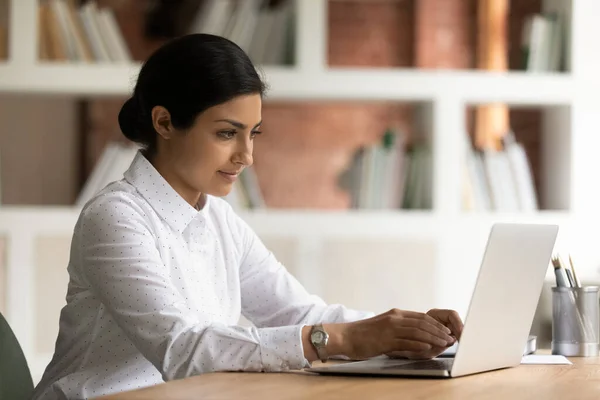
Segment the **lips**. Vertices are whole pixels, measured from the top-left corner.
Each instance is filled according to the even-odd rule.
[[[226,171],[218,171],[219,175],[229,182],[233,182],[238,179],[237,178],[241,170],[239,171],[232,171],[234,172]]]

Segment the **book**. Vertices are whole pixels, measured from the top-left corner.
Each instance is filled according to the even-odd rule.
[[[132,57],[116,20],[113,10],[107,7],[98,8],[96,1],[88,1],[78,8],[76,0],[40,0],[38,7],[39,41],[39,59],[44,60],[82,62],[132,62]]]
[[[107,145],[86,182],[76,202],[77,206],[83,206],[96,194],[112,182],[122,179],[124,173],[128,168],[132,162],[139,148],[137,145],[126,145],[116,142],[112,142]]]

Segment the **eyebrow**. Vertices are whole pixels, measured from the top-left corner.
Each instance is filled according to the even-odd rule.
[[[238,121],[227,119],[218,119],[220,120],[215,120],[215,122],[225,122],[230,124],[239,129],[246,129],[247,127],[246,125]],[[257,123],[254,127],[255,128],[261,125],[262,123],[262,119],[261,121]]]

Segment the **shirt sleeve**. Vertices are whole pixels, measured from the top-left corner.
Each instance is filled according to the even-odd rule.
[[[245,317],[259,327],[271,327],[291,325],[312,325],[318,323],[333,323],[350,322],[364,319],[374,316],[372,312],[353,310],[339,304],[326,304],[319,296],[309,293],[287,270],[266,247],[252,229],[240,218],[235,216],[236,224],[241,234],[244,249],[243,260],[240,267],[240,277],[242,296],[242,311]]]
[[[80,261],[81,275],[100,302],[100,307],[105,309],[145,358],[154,365],[166,381],[207,372],[223,370],[274,371],[303,368],[306,364],[301,345],[301,325],[259,328],[253,327],[227,326],[211,322],[209,317],[191,311],[180,293],[171,282],[168,269],[162,261],[152,227],[144,216],[144,210],[134,202],[125,198],[105,199],[93,204],[83,212],[77,237]]]

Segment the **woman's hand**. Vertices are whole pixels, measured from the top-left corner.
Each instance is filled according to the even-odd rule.
[[[437,309],[431,309],[427,314],[450,329],[452,338],[456,341],[459,341],[463,328],[463,323],[457,312],[453,310]],[[402,351],[395,351],[387,354],[388,356],[393,357],[413,359],[415,360],[420,359],[430,359],[439,355],[450,346],[432,346],[429,350],[415,351],[410,350]]]
[[[385,354],[392,354],[399,352],[406,354],[424,354],[451,346],[456,340],[452,335],[454,327],[455,318],[447,316],[442,310],[436,311],[432,310],[430,314],[393,309],[387,312],[371,318],[346,324],[335,324],[324,326],[332,333],[330,355],[343,355],[353,359],[366,359]],[[451,321],[452,329],[443,323],[447,320]]]

